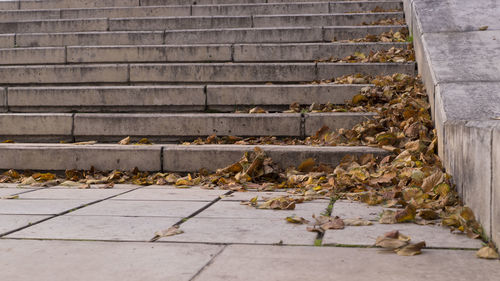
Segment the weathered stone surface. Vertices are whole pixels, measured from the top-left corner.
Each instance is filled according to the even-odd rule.
[[[148,241],[154,237],[154,232],[167,229],[182,218],[160,217],[134,217],[100,216],[59,216],[57,217],[6,236],[8,238],[23,238],[46,239],[100,240],[111,241]]]
[[[315,63],[243,63],[233,64],[213,63],[199,64],[201,63],[185,64],[173,64],[134,64],[130,66],[130,81],[135,82],[230,82],[234,83],[241,82],[288,82],[311,81],[316,79],[315,74]]]
[[[81,8],[104,7],[108,7],[135,6],[139,6],[139,0],[82,0],[78,1],[68,0],[21,0],[20,3],[20,9],[36,9],[59,8]]]
[[[10,48],[14,47],[15,37],[15,35],[13,34],[0,34],[0,47],[3,48]]]
[[[369,12],[375,10],[376,8],[380,8],[384,10],[399,10],[403,9],[401,1],[355,1],[349,2],[339,1],[337,2],[329,2],[330,13],[342,13],[365,12]]]
[[[197,171],[202,168],[213,170],[226,166],[238,161],[242,156],[244,152],[253,150],[256,147],[252,145],[239,145],[235,146],[227,145],[191,146],[164,145],[163,156],[163,168],[167,171]],[[286,168],[291,166],[295,167],[308,158],[313,158],[319,163],[324,163],[335,167],[346,154],[360,155],[370,153],[377,155],[384,155],[388,152],[377,148],[361,147],[324,147],[290,146],[265,145],[259,147],[265,151],[267,155],[271,157],[276,164],[282,168]]]
[[[108,29],[108,24],[106,19],[73,19],[69,20],[38,20],[34,21],[12,22],[0,22],[0,33],[29,33],[52,32],[67,32],[71,31],[75,32],[80,31],[104,31]]]
[[[112,19],[109,20],[109,30],[114,31],[124,31],[139,30],[143,31],[148,30],[157,30],[188,29],[217,28],[223,28],[252,27],[252,18],[248,16],[232,16],[228,17],[214,16],[210,16],[206,17],[162,17],[140,18],[134,18]]]
[[[0,4],[0,10],[14,10],[18,9],[19,3],[19,1],[17,0],[13,0],[11,1],[1,1]]]
[[[7,99],[7,92],[5,88],[0,88],[0,113],[2,112],[6,112],[7,110],[7,103],[6,105]]]
[[[196,216],[196,218],[223,218],[246,219],[281,219],[285,220],[286,217],[296,215],[304,218],[308,220],[313,220],[312,215],[318,216],[322,213],[326,211],[329,203],[328,201],[314,202],[309,202],[296,205],[295,209],[290,210],[257,209],[254,207],[242,205],[239,202],[219,201]],[[276,195],[271,197],[273,198],[277,196]]]
[[[7,214],[14,215],[18,214],[25,215],[54,215],[83,205],[92,201],[88,200],[49,200],[15,199],[13,200],[2,200],[2,204],[0,204],[0,214]]]
[[[116,197],[110,200],[132,200],[145,201],[149,200],[160,201],[199,201],[210,202],[218,198],[228,192],[224,190],[209,190],[198,188],[200,187],[181,188],[173,186],[148,186],[148,188],[142,188]]]
[[[158,44],[163,44],[163,31],[122,31],[118,32],[80,32],[58,33],[20,34],[16,35],[16,42],[17,46],[24,47],[62,46],[103,45],[136,45],[147,44],[151,45]],[[12,38],[12,44],[9,43],[9,46],[14,46]],[[6,39],[0,41],[6,41]]]
[[[41,64],[62,63],[66,63],[65,54],[65,49],[61,47],[59,48],[22,48],[4,49],[0,49],[0,65],[29,64]]]
[[[232,61],[231,49],[231,45],[194,45],[186,46],[113,46],[91,47],[67,47],[67,61],[73,63],[92,63],[115,62],[185,62],[224,61]]]
[[[500,272],[497,261],[490,261],[478,259],[473,251],[443,250],[428,250],[424,249],[422,255],[410,257],[402,257],[395,254],[380,254],[378,249],[339,248],[323,247],[302,247],[239,245],[230,245],[215,259],[213,263],[194,279],[198,281],[213,280],[270,280],[274,281],[283,280],[295,281],[310,280],[399,280],[403,275],[405,280],[414,281],[436,280],[442,278],[460,281],[473,280],[494,280]]]
[[[226,114],[222,113],[214,114],[210,113],[168,114],[82,114],[75,114],[74,129],[74,135],[78,138],[101,138],[112,137],[117,138],[129,136],[135,136],[139,137],[146,136],[169,139],[173,139],[213,135],[260,136],[265,135],[288,136],[300,136],[300,114],[282,114],[278,113],[260,114]]]
[[[62,86],[54,87],[10,87],[8,91],[9,110],[16,112],[69,112],[82,111],[86,112],[117,111],[200,111],[205,109],[205,95],[203,86],[150,86],[98,86],[66,87]],[[2,95],[3,91],[0,88],[0,104],[3,102]]]
[[[72,118],[71,114],[43,113],[4,113],[0,115],[0,135],[5,136],[24,138],[32,136],[43,136],[48,138],[52,137],[56,138],[71,135],[72,129]]]
[[[425,48],[429,55],[429,60],[436,79],[435,84],[454,81],[467,82],[477,81],[475,82],[500,81],[500,58],[494,54],[498,51],[498,42],[497,38],[500,38],[500,30],[486,31],[462,32],[440,33],[429,33],[423,35],[423,39],[427,42]],[[460,60],[455,58],[461,58]]]
[[[343,40],[350,40],[358,38],[363,38],[369,35],[378,35],[384,32],[392,31],[396,32],[405,26],[399,26],[394,26],[334,26],[324,26],[324,41],[328,42],[332,41]]]
[[[23,21],[49,19],[59,19],[60,14],[59,10],[10,10],[8,11],[0,11],[0,22],[10,22],[19,21],[21,18]]]
[[[62,19],[81,18],[117,18],[140,17],[156,17],[179,16],[189,16],[191,8],[190,6],[156,6],[154,7],[118,7],[75,9],[65,9],[61,10],[60,15]]]
[[[2,222],[0,225],[0,235],[4,234],[5,233],[36,222],[49,217],[51,216],[35,215],[0,215],[0,219]],[[3,242],[0,242],[0,248],[2,243]],[[1,257],[3,255],[1,254],[0,254]],[[5,240],[0,240],[3,241]]]
[[[417,20],[418,20],[424,33],[451,32],[461,32],[461,33],[478,30],[481,26],[488,26],[488,30],[496,30],[500,29],[500,23],[496,20],[496,16],[500,13],[500,7],[495,0],[480,0],[472,2],[466,2],[454,0],[435,1],[433,0],[413,0]]]
[[[13,187],[0,187],[0,197],[15,195],[21,193],[31,191],[35,189],[24,189]]]
[[[333,130],[342,129],[340,128],[350,129],[357,124],[370,119],[374,117],[377,114],[367,113],[345,113],[338,112],[334,113],[310,113],[306,114],[305,123],[305,133],[307,137],[313,135],[320,129],[324,126],[326,126]]]
[[[107,201],[100,202],[72,212],[67,215],[74,216],[118,216],[127,217],[131,216],[140,217],[175,217],[173,218],[182,217],[187,217],[207,204],[207,202],[174,201],[135,201],[113,200],[105,200]]]
[[[500,143],[500,124],[493,129],[493,136],[492,143],[497,145],[492,146],[492,193],[491,197],[492,203],[492,216],[491,218],[492,224],[491,238],[498,244],[498,241],[500,241],[500,148],[498,144]]]
[[[253,26],[258,27],[283,26],[351,26],[362,25],[363,22],[372,22],[387,18],[388,17],[395,18],[399,18],[403,17],[403,13],[399,12],[395,12],[391,13],[376,13],[354,14],[319,14],[315,15],[311,14],[307,15],[295,15],[291,16],[287,15],[273,15],[253,16]]]
[[[354,73],[361,73],[367,75],[391,75],[395,73],[403,73],[411,75],[415,73],[415,63],[317,63],[317,69],[318,73],[317,75],[317,79],[325,79],[329,80],[338,77]]]
[[[4,66],[0,67],[0,80],[6,84],[23,84],[70,83],[82,83],[89,82],[93,83],[102,82],[128,82],[128,74],[127,65],[110,64],[106,65],[97,65],[56,65],[28,66]]]
[[[89,280],[97,280],[104,277],[108,280],[128,280],[132,281],[147,280],[153,281],[168,280],[188,281],[212,259],[223,247],[218,245],[152,243],[121,243],[78,241],[58,241],[12,240],[5,239],[0,241],[0,256],[4,261],[0,266],[0,276],[6,280],[17,281],[32,280],[33,276],[37,276],[37,280],[44,281],[61,281],[72,280],[76,281]]]
[[[21,169],[42,170],[64,170],[68,169],[87,170],[92,166],[99,170],[107,171],[115,169],[130,170],[136,167],[142,171],[157,171],[161,170],[160,156],[161,152],[161,147],[156,145],[150,146],[136,146],[114,145],[98,144],[92,145],[50,144],[0,144],[0,169]]]
[[[374,245],[377,237],[394,230],[398,230],[402,233],[411,237],[411,241],[416,242],[425,241],[427,247],[448,248],[470,248],[475,249],[481,247],[481,241],[471,239],[463,234],[451,234],[449,229],[441,226],[408,224],[384,224],[374,223],[373,225],[367,226],[349,226],[339,230],[327,230],[323,239],[323,245],[358,245],[369,246]]]
[[[180,44],[207,44],[246,43],[251,43],[298,42],[314,42],[323,40],[322,27],[278,27],[276,28],[236,28],[214,29],[186,30],[167,30],[165,33],[165,44],[173,45]]]
[[[285,217],[279,219],[265,218],[261,219],[219,218],[199,218],[195,217],[190,219],[181,225],[180,229],[184,231],[183,234],[161,238],[158,241],[212,243],[243,243],[258,244],[313,245],[316,237],[316,233],[306,231],[306,226],[286,222]]]
[[[314,14],[329,13],[329,7],[328,2],[319,2],[314,3],[290,3],[284,4],[280,3],[274,4],[249,4],[221,5],[192,5],[192,15],[196,16],[215,15],[235,16],[246,15],[287,14]]]
[[[326,84],[310,85],[207,85],[207,105],[209,109],[228,111],[232,111],[244,107],[251,107],[260,106],[267,109],[287,109],[291,104],[295,102],[301,105],[309,105],[313,103],[322,104],[344,104],[346,100],[351,100],[362,88],[369,85],[356,85]]]
[[[54,189],[50,188],[48,189],[42,189],[31,192],[24,193],[19,195],[19,199],[40,199],[61,200],[65,200],[78,198],[80,200],[98,200],[105,199],[111,196],[117,195],[124,192],[124,190],[118,189]]]
[[[386,50],[392,47],[401,48],[405,48],[407,43],[320,43],[307,43],[299,44],[295,43],[293,44],[240,44],[234,45],[234,61],[304,61],[327,60],[331,58],[343,58],[358,52],[367,54],[371,51],[375,52],[381,50]]]
[[[345,200],[338,200],[334,203],[331,215],[332,217],[338,216],[343,219],[353,219],[360,218],[365,220],[374,221],[378,221],[382,212],[384,208],[380,206],[370,206],[366,204],[362,204],[358,202],[353,202]]]

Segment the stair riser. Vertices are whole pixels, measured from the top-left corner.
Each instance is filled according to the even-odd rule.
[[[253,151],[254,146],[223,146],[219,145],[201,146],[158,145],[128,146],[94,145],[33,145],[11,144],[0,144],[0,169],[19,169],[42,170],[63,171],[67,169],[88,170],[92,165],[98,170],[106,171],[115,169],[124,170],[131,170],[136,167],[142,171],[195,172],[202,168],[212,171],[225,167],[240,160],[244,153]],[[258,146],[268,154],[279,167],[284,168],[297,165],[308,158],[316,159],[318,163],[324,163],[333,166],[338,165],[343,157],[348,154],[355,155],[361,155],[370,153],[376,156],[383,156],[388,153],[380,149],[361,147],[315,147],[295,146],[291,147],[269,146]]]
[[[214,63],[210,64],[127,64],[56,66],[12,66],[0,67],[0,81],[4,84],[41,84],[64,83],[115,83],[138,82],[189,83],[217,82],[221,83],[256,82],[308,82],[316,80],[330,79],[348,74],[359,73],[370,75],[386,75],[396,73],[402,73],[413,75],[415,71],[415,63],[369,63],[365,64],[355,63],[297,63],[229,64]]]
[[[350,128],[358,123],[373,117],[372,113],[340,113],[319,115],[311,114],[304,115],[288,113],[266,114],[89,114],[0,114],[0,135],[2,139],[12,139],[16,141],[35,140],[51,141],[55,142],[73,140],[79,141],[94,140],[109,142],[115,142],[127,136],[140,137],[147,137],[153,141],[169,142],[204,137],[214,134],[221,136],[233,135],[240,136],[267,136],[290,137],[305,137],[307,131],[309,136],[323,126],[327,126],[331,129]]]
[[[199,5],[136,7],[123,7],[88,9],[75,9],[29,10],[18,10],[0,11],[0,22],[21,21],[48,19],[66,19],[89,18],[118,18],[141,17],[195,16],[229,16],[295,14],[325,14],[332,13],[369,12],[378,7],[388,10],[402,10],[402,2],[373,2],[351,3],[347,2],[337,3],[320,2],[318,3],[291,3],[283,4],[219,5]]]
[[[0,88],[0,101],[9,103],[1,105],[0,110],[14,112],[179,112],[213,110],[228,112],[259,106],[268,110],[287,110],[290,104],[296,102],[302,105],[308,105],[312,103],[323,104],[329,103],[336,104],[342,104],[347,100],[351,100],[365,85],[329,85],[223,85],[164,87],[114,87],[94,88],[90,87],[26,88],[9,88],[8,91]]]
[[[20,9],[39,9],[62,8],[82,8],[105,7],[131,7],[140,5],[140,0],[77,0],[79,1],[71,0],[45,0],[41,1],[33,0],[20,0]]]
[[[358,44],[285,44],[264,45],[260,44],[242,45],[228,45],[156,46],[141,46],[127,47],[121,46],[99,47],[73,47],[25,48],[0,49],[0,65],[33,64],[93,63],[149,62],[232,62],[297,61],[313,61],[321,59],[327,59],[333,56],[340,58],[350,55],[356,52],[368,53],[393,47],[405,48],[406,44],[400,43]]]
[[[235,28],[268,27],[301,27],[324,26],[351,26],[362,25],[363,22],[370,22],[391,17],[402,18],[404,13],[372,13],[370,14],[336,14],[324,15],[318,14],[314,15],[252,16],[237,16],[226,17],[222,16],[214,17],[181,17],[147,18],[107,19],[103,18],[89,19],[61,20],[51,20],[16,22],[0,22],[0,33],[4,34],[11,33],[27,33],[60,32],[111,31],[137,31],[160,30],[192,29]]]
[[[17,46],[24,47],[77,46],[124,45],[155,45],[164,44],[168,45],[191,44],[219,44],[242,43],[276,43],[299,42],[318,42],[359,38],[369,35],[377,35],[391,30],[398,31],[403,26],[367,26],[363,27],[335,27],[285,28],[245,29],[193,30],[172,31],[122,32],[67,33],[48,33],[34,34],[0,35],[0,46],[5,48]]]

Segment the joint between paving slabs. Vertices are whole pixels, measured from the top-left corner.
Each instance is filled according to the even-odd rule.
[[[76,113],[72,113],[72,119],[71,134],[72,142],[75,143],[76,141],[75,134],[74,136],[75,124],[75,117]]]
[[[27,225],[8,231],[4,233],[0,233],[0,238],[25,229],[32,226],[36,225],[54,218],[65,215],[72,212],[83,208],[89,206],[96,204],[127,193],[128,193],[144,187],[141,186],[139,187],[124,191],[124,192],[117,194],[101,199],[84,204],[68,210],[52,215],[48,217],[35,222],[30,223]]]
[[[165,147],[163,146],[161,146],[160,151],[160,170],[163,174],[165,172],[164,169],[164,162],[163,164],[164,156],[164,151]]]
[[[331,196],[330,201],[326,209],[322,215],[330,217],[332,215],[333,207],[335,203],[338,199],[337,197],[332,197]],[[318,232],[314,243],[314,246],[322,246],[322,240],[324,236],[324,232]]]
[[[205,268],[209,267],[220,254],[226,249],[228,245],[224,245],[205,265],[189,279],[189,281],[193,281],[198,276],[205,270]]]
[[[199,214],[222,199],[223,196],[225,196],[229,195],[233,193],[233,191],[229,191],[223,194],[224,195],[219,196],[191,214],[188,216],[183,218],[171,226],[179,226],[187,221],[192,218]],[[150,238],[149,242],[155,242],[162,237],[156,235],[151,239]]]

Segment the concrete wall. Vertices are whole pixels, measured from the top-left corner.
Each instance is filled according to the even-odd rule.
[[[404,0],[405,13],[413,37],[419,70],[428,92],[439,140],[439,153],[448,172],[453,175],[454,181],[466,205],[471,207],[487,233],[496,243],[500,245],[500,22],[498,18],[500,11],[500,3],[496,0],[463,1],[459,0]]]

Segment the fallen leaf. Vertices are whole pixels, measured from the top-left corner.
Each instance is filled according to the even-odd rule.
[[[60,182],[59,186],[72,187],[77,187],[81,185],[82,184],[74,181],[65,181],[61,183]]]
[[[130,143],[130,136],[127,136],[127,137],[119,141],[118,144],[123,145],[129,145]]]
[[[479,29],[480,31],[484,31],[488,29],[489,26],[483,26],[479,27]]]
[[[395,250],[397,254],[397,255],[404,256],[412,256],[421,254],[421,249],[425,247],[426,245],[425,241],[421,241],[421,242],[414,244],[410,244],[403,247]]]
[[[355,218],[357,219],[344,219],[343,221],[345,226],[368,226],[373,224],[372,222],[359,218]]]
[[[73,145],[92,145],[97,143],[97,141],[85,141],[83,142],[77,142],[71,144]]]
[[[19,199],[19,195],[10,195],[8,196],[4,196],[0,197],[0,199],[4,199],[8,200],[13,199]]]
[[[480,258],[487,259],[499,259],[499,254],[493,248],[488,246],[484,246],[476,252],[476,256]]]
[[[428,192],[432,190],[436,185],[440,184],[443,180],[443,173],[440,171],[438,171],[429,176],[424,179],[422,184],[422,188],[424,192]]]
[[[396,212],[392,210],[384,210],[381,215],[380,220],[379,218],[379,223],[384,224],[393,224],[397,223],[396,216]]]
[[[310,172],[313,168],[315,164],[315,160],[311,158],[309,158],[305,160],[298,166],[297,170],[303,172]]]
[[[407,205],[404,210],[397,211],[395,215],[395,218],[398,223],[409,222],[413,221],[415,220],[416,212],[416,208],[412,205]]]
[[[181,227],[179,225],[175,225],[165,230],[163,230],[155,232],[155,236],[158,237],[166,237],[181,234],[185,232],[179,228]]]
[[[302,217],[294,216],[288,216],[290,217],[286,217],[286,221],[291,223],[300,224],[307,224],[310,222]]]

